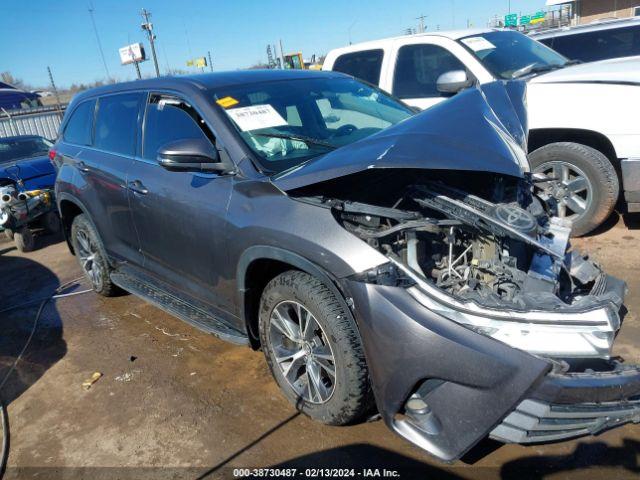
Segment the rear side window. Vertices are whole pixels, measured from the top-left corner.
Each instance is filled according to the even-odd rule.
[[[612,58],[640,55],[640,25],[636,26],[603,30],[569,35],[557,36],[549,43],[549,39],[545,41],[548,46],[572,60],[578,60],[586,62]]]
[[[333,66],[332,70],[351,75],[375,85],[378,85],[380,78],[381,67],[384,53],[382,49],[376,49],[344,54],[338,57]]]
[[[143,97],[142,93],[129,93],[108,96],[100,98],[96,118],[94,147],[114,153],[126,155],[135,155],[139,107]]]
[[[143,158],[155,160],[160,147],[173,141],[184,139],[208,139],[199,124],[200,119],[196,112],[187,104],[176,98],[157,95],[152,95],[146,110],[143,150]]]
[[[437,80],[441,74],[454,70],[466,70],[461,61],[445,48],[436,45],[426,44],[418,44],[416,45],[407,45],[400,48],[395,69],[393,83],[393,94],[400,98],[413,98],[436,97],[442,96],[437,89]]]
[[[73,111],[64,131],[63,136],[64,141],[70,143],[80,145],[91,145],[94,114],[96,100],[89,100],[79,104],[77,108]]]

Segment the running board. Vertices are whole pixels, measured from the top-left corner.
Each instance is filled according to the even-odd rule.
[[[110,275],[111,280],[119,287],[141,298],[168,313],[204,332],[209,333],[223,340],[240,345],[249,345],[248,339],[245,334],[231,327],[211,314],[166,291],[157,286],[144,281],[136,276],[114,270]]]

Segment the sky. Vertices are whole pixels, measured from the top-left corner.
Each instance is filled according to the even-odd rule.
[[[301,51],[305,58],[348,44],[403,34],[407,28],[419,26],[418,16],[425,15],[427,31],[466,27],[468,22],[475,27],[485,27],[490,18],[507,13],[510,3],[512,12],[531,13],[544,8],[545,0],[371,0],[57,0],[0,0],[0,72],[8,71],[32,86],[45,87],[49,84],[47,66],[51,67],[56,84],[61,87],[103,79],[108,75],[121,81],[135,78],[134,65],[120,65],[118,49],[131,43],[143,42],[149,58],[151,53],[145,33],[139,28],[142,21],[140,12],[143,7],[152,13],[159,66],[162,74],[169,68],[198,72],[185,64],[188,59],[212,54],[214,71],[233,70],[266,61],[266,45],[282,42],[285,53]],[[106,61],[106,70],[103,64],[88,8],[93,5],[95,22]],[[141,63],[142,74],[151,75],[154,71],[152,61]]]

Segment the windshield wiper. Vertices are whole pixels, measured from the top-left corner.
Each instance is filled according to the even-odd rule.
[[[538,73],[545,72],[561,68],[567,65],[552,64],[540,65],[536,63],[533,63],[517,70],[512,73],[512,78],[515,79],[531,73]]]
[[[300,141],[308,145],[317,145],[325,147],[334,150],[338,147],[328,142],[318,139],[301,135],[286,134],[278,133],[254,133],[251,135],[258,136],[277,138],[286,139]]]

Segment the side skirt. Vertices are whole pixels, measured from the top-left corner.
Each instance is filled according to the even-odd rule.
[[[112,281],[121,288],[143,299],[164,311],[182,320],[200,330],[213,335],[223,340],[240,345],[249,345],[247,334],[234,328],[205,307],[200,305],[194,300],[169,292],[167,288],[150,278],[139,274],[131,269],[124,267],[112,272],[110,276]]]

